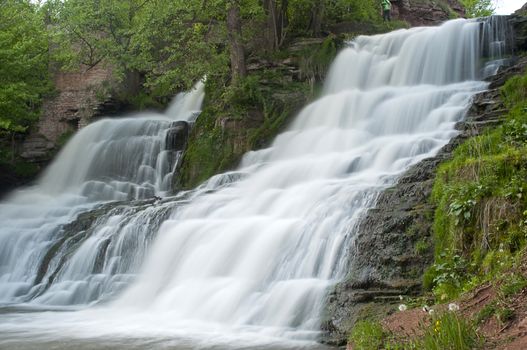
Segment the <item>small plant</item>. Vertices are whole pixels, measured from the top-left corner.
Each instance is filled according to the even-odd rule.
[[[513,119],[505,123],[504,128],[505,139],[511,143],[524,143],[527,139],[527,123],[516,119]]]
[[[423,239],[418,240],[415,245],[415,250],[416,254],[421,255],[422,255],[428,251],[430,249],[430,245],[427,240],[423,238]]]
[[[491,317],[496,313],[496,306],[494,303],[490,303],[486,305],[478,312],[478,313],[476,317],[476,324],[480,324],[484,322]]]
[[[498,320],[501,324],[504,324],[513,319],[515,314],[514,310],[510,308],[506,307],[500,309],[498,309],[496,313],[497,318]]]
[[[480,183],[475,183],[473,184],[466,185],[457,189],[453,188],[450,195],[451,202],[449,206],[449,214],[454,216],[456,226],[470,222],[473,211],[478,202],[478,200],[488,194],[488,188]]]
[[[433,290],[434,294],[441,300],[448,300],[457,297],[462,290],[463,284],[466,278],[465,277],[468,266],[467,265],[467,261],[461,256],[457,254],[452,255],[451,251],[445,251],[439,255],[441,261],[432,265],[426,272],[423,281],[425,288]]]
[[[455,217],[455,225],[459,225],[459,224],[464,222],[470,220],[471,216],[471,212],[473,208],[477,202],[471,198],[466,200],[455,200],[450,204],[449,209],[449,213]]]
[[[514,295],[520,292],[527,287],[527,280],[524,276],[520,275],[512,275],[507,281],[507,282],[502,285],[500,289],[502,295],[506,298]]]

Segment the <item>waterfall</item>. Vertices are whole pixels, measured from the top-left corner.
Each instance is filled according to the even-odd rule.
[[[164,339],[178,349],[205,348],[288,348],[309,347],[318,334],[320,315],[327,290],[344,276],[354,238],[354,230],[363,213],[374,205],[377,196],[413,164],[433,155],[457,134],[454,125],[462,119],[473,96],[488,86],[481,79],[490,74],[485,59],[493,62],[496,51],[489,52],[488,35],[482,35],[493,22],[458,19],[433,28],[423,27],[355,39],[334,61],[321,98],[302,109],[288,130],[279,135],[268,149],[246,153],[238,170],[215,176],[196,189],[159,202],[145,201],[129,206],[121,203],[96,207],[85,201],[139,199],[167,191],[164,172],[150,156],[161,153],[162,143],[149,140],[167,127],[153,126],[148,118],[136,125],[129,118],[114,126],[94,125],[74,138],[30,195],[16,194],[2,206],[2,218],[10,225],[0,230],[0,300],[31,305],[85,305],[111,299],[107,304],[81,311],[62,313],[8,314],[0,322],[0,333],[12,342],[29,335],[47,341],[65,338]],[[63,224],[87,209],[103,211],[93,222],[67,236]],[[37,271],[46,251],[49,256],[45,271]],[[132,160],[120,153],[124,149],[132,150]],[[173,107],[184,106],[185,101],[176,101]],[[497,43],[502,32],[491,37]],[[51,199],[58,192],[60,200]]]

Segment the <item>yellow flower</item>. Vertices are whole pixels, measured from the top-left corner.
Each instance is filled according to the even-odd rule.
[[[435,333],[439,333],[441,329],[441,324],[440,320],[436,320],[434,330]]]

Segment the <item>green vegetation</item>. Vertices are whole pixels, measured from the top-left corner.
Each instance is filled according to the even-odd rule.
[[[478,348],[481,344],[481,339],[477,332],[474,324],[455,312],[445,312],[436,317],[432,317],[425,323],[420,325],[420,331],[415,336],[410,339],[404,336],[384,330],[380,323],[372,321],[361,321],[357,322],[352,331],[349,340],[353,345],[353,348],[359,350],[373,350],[377,349],[396,350],[408,350],[412,349],[429,350],[443,350],[447,349],[464,350],[468,350]]]
[[[454,152],[453,159],[440,166],[433,190],[432,200],[437,206],[434,223],[435,263],[425,274],[424,283],[441,301],[457,297],[462,292],[470,289],[485,281],[494,279],[505,271],[517,265],[519,258],[524,250],[527,237],[527,75],[511,78],[502,89],[502,99],[509,110],[501,126],[487,130],[484,134],[469,139]],[[507,294],[516,288],[524,288],[525,280],[520,279],[505,288]]]
[[[11,173],[21,178],[31,178],[37,174],[40,170],[39,166],[33,163],[29,163],[17,157],[10,145],[6,144],[0,140],[0,170],[3,172]]]
[[[506,298],[510,297],[524,290],[527,286],[527,278],[522,275],[513,274],[505,277],[507,277],[501,286],[500,291],[503,297]]]
[[[471,18],[480,17],[484,17],[492,15],[494,12],[495,8],[492,0],[461,0],[462,5],[465,7],[467,17]]]
[[[26,131],[29,126],[38,118],[40,105],[44,94],[50,92],[51,88],[48,70],[49,56],[48,52],[49,38],[44,25],[44,15],[37,5],[33,5],[30,1],[16,0],[2,0],[0,4],[0,80],[2,85],[0,89],[0,135]]]
[[[112,0],[69,0],[65,1],[55,0],[46,2],[44,7],[52,24],[51,30],[56,47],[55,54],[57,61],[65,68],[76,69],[80,64],[89,68],[102,63],[112,65],[116,78],[123,79],[129,72],[135,72],[142,76],[145,91],[150,95],[160,97],[172,95],[176,92],[190,88],[194,82],[207,75],[225,71],[227,53],[222,47],[225,40],[225,33],[221,24],[225,18],[225,6],[219,1],[204,3],[196,1],[184,1],[162,0],[151,1],[131,0],[122,1]]]
[[[446,312],[436,318],[433,318],[430,325],[426,328],[422,337],[416,341],[418,349],[435,350],[453,349],[460,350],[468,350],[477,348],[480,343],[480,339],[473,324],[460,315],[454,312]]]
[[[65,145],[74,134],[72,131],[68,131],[63,133],[58,137],[57,142],[57,144],[62,147],[63,146]]]
[[[378,322],[370,321],[360,321],[355,324],[349,340],[353,344],[353,348],[358,350],[381,349],[385,343],[388,333],[384,331],[382,327]]]
[[[486,305],[477,313],[476,318],[476,324],[480,324],[484,322],[493,316],[496,312],[496,307],[495,303],[490,303]]]
[[[183,188],[192,188],[213,175],[232,168],[238,163],[242,155],[250,150],[267,146],[272,139],[287,123],[289,119],[311,96],[309,83],[303,82],[287,81],[279,70],[267,69],[254,73],[239,81],[238,85],[216,88],[209,83],[207,89],[206,106],[191,133],[188,147],[184,156],[179,178],[179,186]]]

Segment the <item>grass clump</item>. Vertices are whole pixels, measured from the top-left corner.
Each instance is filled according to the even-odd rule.
[[[378,322],[372,321],[358,321],[354,327],[349,340],[354,344],[354,349],[361,350],[378,349],[382,349],[385,342],[386,333]]]
[[[480,338],[472,322],[468,321],[458,314],[454,312],[447,312],[433,319],[431,325],[426,328],[422,337],[417,341],[419,349],[432,350],[467,350],[477,348],[481,343]]]
[[[476,324],[480,324],[484,322],[490,318],[494,315],[495,315],[497,308],[495,304],[496,303],[490,303],[486,305],[478,312],[478,313],[476,317]]]

